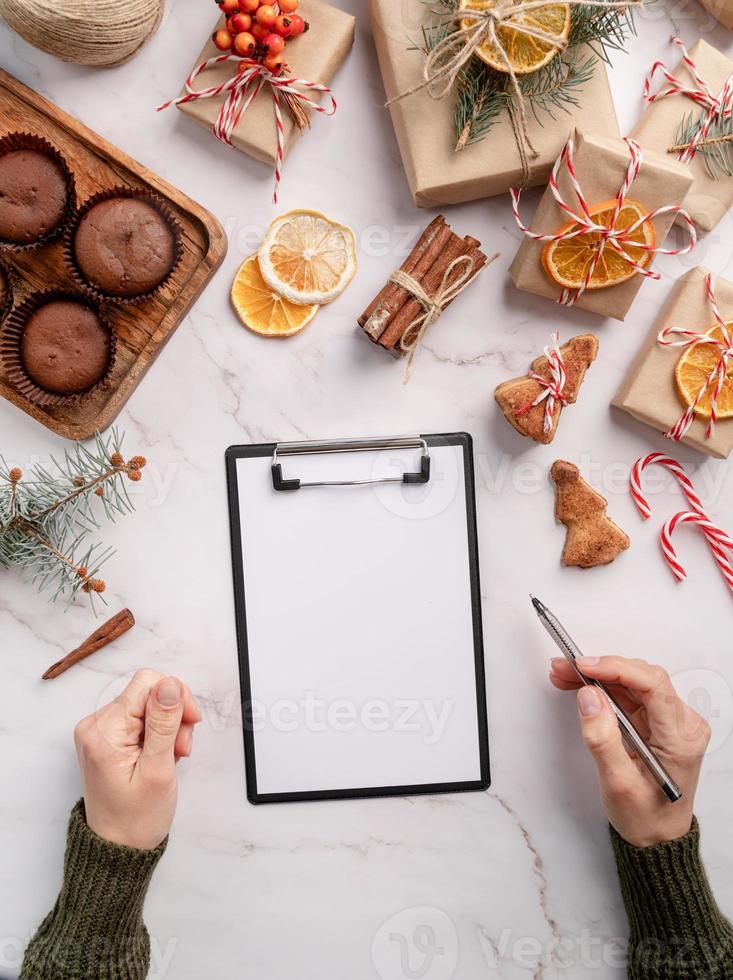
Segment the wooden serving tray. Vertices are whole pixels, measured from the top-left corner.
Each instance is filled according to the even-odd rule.
[[[108,304],[105,312],[118,333],[117,356],[110,386],[71,407],[40,408],[32,404],[8,382],[0,361],[0,394],[48,428],[70,439],[85,439],[110,425],[221,263],[227,251],[227,239],[221,223],[205,209],[148,169],[0,68],[0,137],[10,132],[25,131],[45,137],[60,150],[74,174],[78,204],[100,190],[122,185],[152,190],[164,198],[182,226],[182,258],[173,276],[158,295],[137,305]],[[0,251],[0,257],[17,273],[14,284],[15,304],[23,301],[30,292],[55,288],[74,288],[73,280],[65,267],[60,239],[38,249],[17,253]]]

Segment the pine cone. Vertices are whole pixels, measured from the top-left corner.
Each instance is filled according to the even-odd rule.
[[[145,457],[141,456],[135,456],[131,458],[128,465],[133,469],[136,470],[142,469],[146,465],[147,461]]]
[[[124,459],[119,452],[115,452],[111,455],[110,460],[113,466],[118,467],[122,467],[124,464]]]
[[[142,475],[140,471],[136,469],[128,471],[127,475],[130,480],[134,482],[138,482],[142,479]]]
[[[22,479],[23,471],[19,467],[15,467],[9,471],[9,475],[10,481],[14,484],[18,483]]]

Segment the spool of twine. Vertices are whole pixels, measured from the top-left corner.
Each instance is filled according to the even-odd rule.
[[[156,31],[162,18],[165,0],[0,0],[0,14],[7,24],[31,45],[63,60],[82,65],[97,67],[109,67],[121,64],[130,59]]]

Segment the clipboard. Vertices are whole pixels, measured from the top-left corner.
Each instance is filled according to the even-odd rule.
[[[378,438],[231,446],[226,456],[247,794],[253,804],[485,790],[490,784],[489,754],[472,442],[467,432]]]

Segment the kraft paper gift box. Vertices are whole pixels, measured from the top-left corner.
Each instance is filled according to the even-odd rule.
[[[329,86],[354,43],[355,17],[320,0],[305,0],[297,10],[309,24],[309,30],[287,43],[286,56],[291,76]],[[277,152],[277,131],[271,88],[265,85],[242,116],[232,134],[232,144],[248,155],[275,167]],[[177,108],[203,126],[212,131],[226,95],[180,103]],[[237,73],[236,61],[227,61],[203,71],[193,83],[197,90],[220,84]],[[285,156],[300,134],[286,106],[282,104]],[[209,39],[196,60],[194,67],[213,57],[222,54]],[[307,96],[317,103],[328,97],[305,89]]]
[[[455,152],[454,91],[437,101],[423,89],[391,104],[390,111],[407,179],[416,205],[426,207],[460,203],[499,194],[522,182],[522,168],[511,122],[507,113],[503,112],[484,139]],[[413,48],[420,38],[422,27],[432,20],[431,5],[420,0],[370,0],[373,34],[387,100],[391,99],[423,81],[424,53]],[[537,122],[530,108],[529,135],[540,157],[530,161],[531,175],[530,186],[543,185],[574,124],[611,136],[619,136],[619,129],[605,65],[599,58],[592,78],[575,92],[579,103],[570,113],[558,109],[554,118],[541,111]]]
[[[631,134],[643,147],[665,153],[676,144],[680,124],[692,113],[694,119],[704,117],[705,111],[683,94],[668,96],[650,104]],[[688,164],[695,180],[686,200],[685,207],[699,229],[706,232],[715,227],[733,203],[733,177],[722,175],[714,178],[709,175],[703,153],[698,151]],[[714,94],[718,94],[733,71],[733,61],[704,40],[698,40],[688,51],[700,74]],[[696,81],[681,58],[672,73],[683,84],[697,89]],[[652,91],[666,84],[660,74],[659,83],[655,82]]]
[[[705,280],[709,270],[698,266],[680,278],[657,320],[653,326],[611,404],[628,413],[638,420],[663,432],[672,428],[683,414],[687,406],[678,393],[674,375],[676,365],[685,348],[663,347],[658,341],[658,334],[664,327],[680,327],[705,334],[716,322],[706,293]],[[680,441],[702,452],[718,458],[726,458],[733,449],[733,419],[719,419],[710,440],[705,438],[708,420],[697,417]],[[718,276],[715,286],[715,294],[723,320],[733,320],[733,283]]]
[[[703,7],[720,23],[729,29],[733,29],[733,0],[700,0]]]
[[[630,159],[629,149],[622,140],[577,132],[573,133],[575,173],[589,207],[615,199],[624,182]],[[692,182],[692,176],[688,168],[666,155],[644,150],[644,158],[638,174],[629,191],[628,198],[642,205],[649,212],[661,206],[683,204]],[[563,289],[544,272],[541,259],[544,242],[536,242],[523,235],[523,241],[508,271],[517,288],[555,300],[560,299]],[[578,308],[623,321],[645,279],[637,274],[624,282],[607,288],[584,291],[574,304]],[[569,218],[560,208],[548,186],[538,206],[530,226],[532,233],[553,234],[569,223]],[[558,173],[558,186],[564,200],[577,214],[581,211],[569,177],[567,167],[563,165]],[[661,245],[675,219],[675,215],[667,213],[654,219],[657,243]]]

